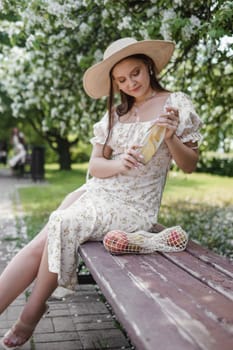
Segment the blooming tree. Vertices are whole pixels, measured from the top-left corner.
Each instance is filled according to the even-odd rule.
[[[177,50],[163,77],[164,83],[172,89],[181,89],[191,94],[202,117],[208,121],[205,131],[208,147],[217,148],[222,141],[224,147],[232,129],[232,122],[228,108],[232,90],[230,79],[232,72],[228,59],[232,52],[229,48],[228,40],[223,46],[223,38],[230,38],[232,27],[232,1],[203,1],[161,0],[130,1],[120,0],[65,0],[23,0],[19,2],[15,0],[1,0],[0,4],[1,14],[0,39],[0,73],[1,83],[0,88],[2,99],[0,114],[4,112],[3,95],[10,106],[14,118],[25,118],[59,155],[60,167],[69,170],[71,163],[70,152],[71,146],[80,140],[87,141],[90,136],[93,123],[101,117],[105,107],[105,98],[98,102],[92,100],[83,92],[82,79],[85,69],[102,58],[104,48],[112,41],[124,36],[133,36],[139,39],[155,38],[177,41]],[[213,136],[208,139],[210,132]]]

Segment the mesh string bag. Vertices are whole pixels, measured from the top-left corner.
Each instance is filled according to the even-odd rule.
[[[134,233],[127,233],[123,231],[118,230],[114,230],[109,232],[104,236],[103,243],[105,248],[112,254],[124,254],[133,253],[140,254],[151,253],[156,251],[169,252],[176,252],[183,251],[186,247],[188,240],[188,236],[186,232],[179,226],[175,226],[173,227],[164,229],[164,230],[158,233],[151,233],[143,231],[138,231]]]

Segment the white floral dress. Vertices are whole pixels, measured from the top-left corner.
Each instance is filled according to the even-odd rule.
[[[70,207],[64,210],[56,210],[51,214],[48,227],[48,250],[49,270],[58,274],[58,285],[73,289],[76,283],[77,251],[78,246],[88,240],[102,240],[104,235],[111,230],[117,229],[129,232],[134,232],[138,230],[142,230],[151,232],[152,226],[156,223],[162,195],[167,173],[170,167],[171,156],[164,141],[154,156],[147,164],[131,170],[126,173],[103,179],[92,177],[79,190],[86,191]],[[199,141],[201,137],[198,130],[201,123],[188,96],[181,92],[170,94],[165,103],[164,108],[168,105],[179,109],[180,124],[177,130],[177,136],[184,142],[190,141],[194,142]],[[112,158],[116,159],[132,145],[138,144],[154,121],[121,123],[118,119],[114,125],[108,145],[113,149]],[[92,144],[104,144],[106,139],[108,119],[106,114],[99,122],[94,125],[94,136],[91,140]]]

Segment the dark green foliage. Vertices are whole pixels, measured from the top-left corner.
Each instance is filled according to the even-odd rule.
[[[204,152],[200,157],[197,167],[197,172],[208,173],[219,175],[232,177],[233,175],[233,155],[231,154],[221,154],[223,155],[213,153],[213,154],[209,153],[205,154]]]

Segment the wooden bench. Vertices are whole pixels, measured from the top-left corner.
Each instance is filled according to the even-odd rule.
[[[190,241],[185,251],[178,253],[159,253],[140,255],[128,255],[114,256],[107,252],[101,242],[88,242],[80,246],[79,253],[82,259],[107,300],[111,306],[117,318],[127,333],[133,345],[139,350],[233,350],[233,264],[227,259],[222,257],[195,243]]]

